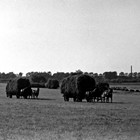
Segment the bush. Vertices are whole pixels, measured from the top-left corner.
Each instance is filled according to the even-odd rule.
[[[47,84],[46,82],[45,87],[49,88],[50,89],[57,89],[59,86],[59,81],[55,79],[48,79]]]
[[[43,83],[33,83],[32,81],[31,86],[33,88],[45,88],[45,84]]]

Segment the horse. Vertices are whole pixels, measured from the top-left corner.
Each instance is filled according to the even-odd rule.
[[[96,87],[92,92],[93,99],[94,103],[96,99],[97,103],[100,99],[102,103],[102,97],[103,91],[98,87]]]
[[[32,90],[32,98],[38,98],[39,94],[39,90],[41,89],[37,88],[37,90]]]
[[[29,95],[29,98],[32,94],[32,90],[30,86],[26,87],[25,88],[20,90],[20,93],[19,98],[20,96],[25,98],[26,100]]]
[[[102,95],[102,99],[103,101],[108,103],[109,101],[109,99],[111,99],[111,103],[112,103],[113,97],[113,90],[114,89],[110,88],[109,89],[104,91]]]

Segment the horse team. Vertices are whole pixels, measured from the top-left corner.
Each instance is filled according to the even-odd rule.
[[[27,92],[28,94],[27,98],[34,98],[32,99],[38,98],[39,94],[39,88],[36,89],[38,90],[32,89],[29,87],[25,87],[25,88],[20,90],[20,96],[23,97],[21,96],[25,97],[24,96]]]
[[[112,104],[113,98],[113,89],[111,88],[109,88],[105,90],[104,91],[98,88],[96,88],[92,91],[88,91],[86,92],[87,98],[89,95],[90,99],[90,102],[93,102],[91,101],[95,102],[99,102],[99,101],[103,102],[107,102],[108,104],[109,100]]]

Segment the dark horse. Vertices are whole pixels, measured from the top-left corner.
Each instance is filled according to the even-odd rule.
[[[25,98],[26,100],[27,98],[27,97],[32,95],[32,90],[30,86],[26,87],[25,88],[20,90],[20,96]]]

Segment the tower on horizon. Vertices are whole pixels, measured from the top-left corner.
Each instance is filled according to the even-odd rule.
[[[131,66],[131,78],[132,76],[132,64]]]

